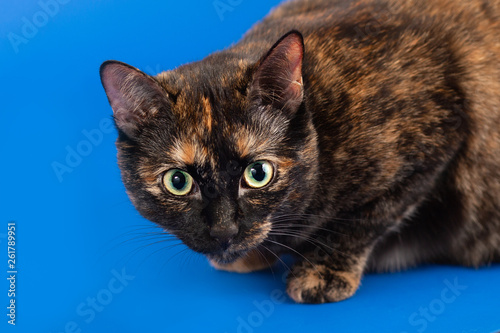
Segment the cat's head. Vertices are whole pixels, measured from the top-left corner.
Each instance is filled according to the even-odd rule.
[[[114,113],[114,118],[119,134],[117,142],[118,158],[123,180],[132,202],[142,215],[176,236],[192,249],[220,262],[230,262],[269,239],[274,219],[286,214],[302,214],[317,185],[317,162],[318,156],[315,130],[305,102],[305,92],[302,80],[302,64],[304,56],[304,44],[299,32],[291,32],[284,36],[255,63],[227,52],[217,53],[200,62],[189,64],[153,77],[123,63],[112,61],[105,62],[101,67],[101,79]]]

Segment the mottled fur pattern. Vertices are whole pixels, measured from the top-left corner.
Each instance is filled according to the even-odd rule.
[[[403,0],[295,0],[280,5],[233,46],[197,62],[151,77],[123,63],[107,62],[101,67],[101,77],[113,110],[119,134],[117,145],[122,178],[132,201],[140,213],[183,240],[192,249],[208,256],[216,268],[245,272],[270,266],[280,254],[289,253],[299,258],[288,277],[288,293],[296,302],[317,303],[344,300],[355,293],[364,270],[393,271],[428,262],[477,266],[500,261],[500,45],[500,1]],[[260,189],[244,187],[241,174],[248,164],[260,160],[270,161],[276,170],[271,183]],[[173,196],[162,187],[161,177],[171,168],[183,169],[192,176],[196,185],[189,196]],[[211,235],[215,231],[237,230],[224,244]]]

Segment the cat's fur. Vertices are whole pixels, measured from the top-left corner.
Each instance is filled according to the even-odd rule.
[[[101,68],[101,77],[113,110],[119,134],[117,145],[122,176],[130,198],[141,214],[183,240],[190,248],[208,256],[216,268],[244,272],[267,267],[282,253],[294,254],[299,258],[289,273],[287,291],[295,301],[313,303],[337,301],[350,297],[356,290],[363,272],[368,269],[379,271],[396,270],[426,262],[458,264],[475,267],[500,260],[500,0],[433,0],[395,1],[300,0],[284,3],[248,32],[238,44],[199,61],[152,77],[119,62],[106,62]],[[242,186],[242,170],[256,160],[272,161],[277,172],[269,185],[259,190]],[[194,193],[180,197],[167,193],[161,185],[161,176],[172,167],[189,171],[196,183]]]

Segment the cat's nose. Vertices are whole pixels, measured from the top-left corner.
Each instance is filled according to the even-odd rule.
[[[231,224],[217,224],[212,227],[210,231],[210,236],[217,240],[223,249],[224,251],[231,245],[232,241],[238,232],[238,226],[233,223]]]

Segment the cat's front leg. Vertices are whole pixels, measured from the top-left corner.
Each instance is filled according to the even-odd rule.
[[[226,264],[222,264],[217,262],[213,260],[209,260],[211,266],[217,269],[231,272],[244,273],[249,273],[255,271],[266,269],[272,266],[276,262],[276,258],[269,257],[264,255],[260,250],[255,249],[250,251],[244,256],[231,263]]]
[[[366,261],[369,251],[365,251],[367,253],[344,260],[341,265],[334,259],[330,258],[326,259],[323,257],[319,258],[313,254],[305,255],[302,261],[296,263],[292,268],[287,279],[287,293],[293,300],[299,303],[324,303],[341,301],[350,297],[355,293],[359,286]]]

